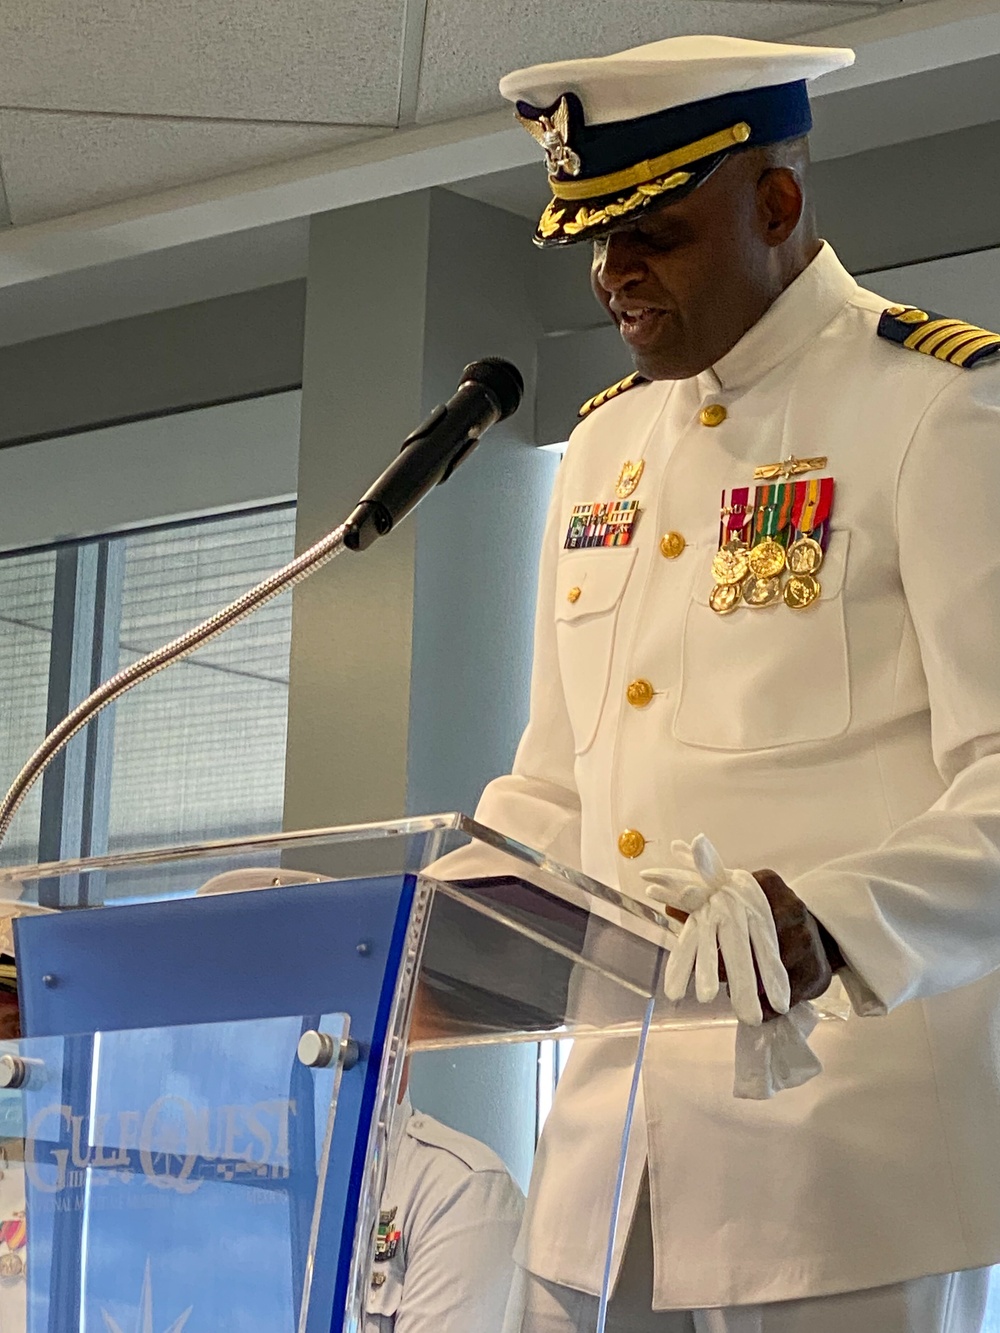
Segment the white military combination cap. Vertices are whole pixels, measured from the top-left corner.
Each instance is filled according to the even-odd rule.
[[[666,39],[608,56],[538,65],[510,73],[500,81],[500,93],[515,104],[517,120],[538,141],[545,153],[553,197],[541,218],[534,240],[541,246],[564,245],[598,236],[647,210],[674,202],[696,189],[733,151],[780,142],[807,134],[812,124],[806,84],[812,78],[853,63],[854,52],[845,48],[808,47],[717,36],[686,36]]]

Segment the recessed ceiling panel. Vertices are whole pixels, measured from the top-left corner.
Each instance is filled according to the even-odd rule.
[[[351,127],[290,126],[49,113],[0,111],[0,156],[12,220],[19,225],[68,214],[273,162],[303,156],[388,131]]]
[[[394,124],[397,116],[404,0],[5,0],[0,7],[0,84],[4,105],[15,107],[355,124]]]
[[[662,0],[634,0],[626,5],[609,5],[603,0],[563,0],[545,7],[526,0],[428,0],[417,119],[429,122],[480,111],[502,104],[496,84],[503,73],[521,66],[569,58],[600,55],[667,37],[695,33],[716,33],[775,41],[879,12],[880,6],[849,3],[761,3],[757,0],[685,0],[681,3],[666,3]]]

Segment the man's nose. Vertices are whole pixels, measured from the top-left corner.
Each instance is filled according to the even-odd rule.
[[[599,245],[594,264],[594,277],[601,288],[611,296],[624,290],[631,284],[641,279],[644,273],[644,266],[634,237],[626,230],[610,233]]]

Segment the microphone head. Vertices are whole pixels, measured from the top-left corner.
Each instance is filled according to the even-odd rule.
[[[461,378],[463,382],[472,381],[480,384],[489,390],[497,402],[501,421],[512,415],[520,405],[524,389],[523,379],[518,369],[510,362],[501,358],[487,357],[476,361],[465,367]]]

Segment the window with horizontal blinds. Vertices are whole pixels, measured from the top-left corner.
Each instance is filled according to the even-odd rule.
[[[4,792],[45,735],[56,559],[53,549],[0,558],[0,786]],[[42,790],[37,784],[23,803],[0,850],[0,865],[30,864],[37,860]]]
[[[109,742],[85,771],[72,765],[62,783],[87,787],[83,829],[68,829],[66,810],[79,810],[79,802],[60,800],[60,785],[35,784],[0,850],[0,865],[28,864],[39,859],[40,838],[49,856],[87,854],[74,849],[74,841],[99,853],[271,832],[281,828],[292,598],[285,594],[189,658],[138,686],[102,716]],[[79,672],[67,678],[66,660],[92,664],[101,679],[212,615],[293,557],[295,507],[280,505],[0,557],[0,778],[5,789],[45,735],[47,715],[61,716],[92,687]],[[76,582],[60,594],[60,568],[73,571]],[[72,746],[87,746],[82,736]]]
[[[271,832],[281,827],[292,597],[284,594],[211,644],[136,688],[116,706],[108,836],[109,851]],[[120,668],[205,619],[293,557],[295,512],[288,507],[227,516],[159,531],[138,532],[119,539],[125,543],[120,633]]]

